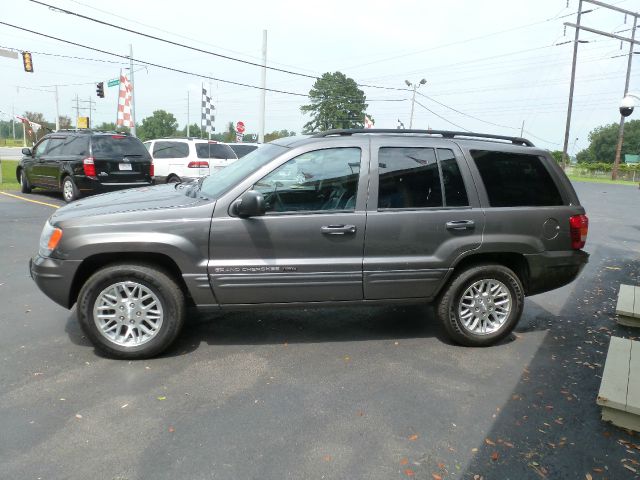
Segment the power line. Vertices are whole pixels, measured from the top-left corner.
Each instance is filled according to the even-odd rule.
[[[469,132],[470,130],[467,129],[461,126],[450,121],[433,111],[416,100],[415,103],[439,118],[452,125],[465,131]]]
[[[446,108],[464,116],[468,117],[481,122],[502,128],[516,129],[515,127],[502,125],[487,121],[474,116],[463,112],[459,110],[449,106],[424,94],[420,92],[416,92],[420,95]]]
[[[318,80],[318,76],[264,65],[230,56],[217,53],[207,50],[177,42],[124,27],[75,12],[48,4],[37,0],[29,0],[30,2],[38,4],[60,12],[113,28],[158,41],[183,48],[241,63],[301,77]],[[365,84],[356,84],[361,87],[398,91],[406,91],[408,89]]]
[[[124,31],[137,35],[187,49],[237,62],[268,69],[280,72],[312,79],[317,79],[316,76],[279,68],[275,67],[265,66],[259,63],[253,62],[206,50],[145,33],[114,24],[78,13],[35,0],[29,0],[30,2],[38,4],[60,12],[90,21]]]
[[[56,37],[15,25],[0,21],[0,24],[19,30],[23,31],[71,45],[124,59],[129,60],[128,56],[118,54],[86,45]],[[155,67],[175,72],[221,82],[260,90],[264,88],[258,86],[235,81],[227,80],[187,71],[150,62],[138,59],[133,59],[133,61]],[[306,94],[268,88],[263,89],[271,92],[304,97],[309,96]]]

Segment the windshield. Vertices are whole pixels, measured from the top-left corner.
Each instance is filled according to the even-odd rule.
[[[207,177],[202,181],[201,192],[205,195],[211,198],[218,198],[225,192],[236,185],[241,181],[279,155],[287,151],[287,148],[276,144],[268,144],[263,147],[255,150],[223,169],[218,171],[214,174]]]

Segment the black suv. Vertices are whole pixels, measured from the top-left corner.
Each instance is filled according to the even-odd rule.
[[[307,137],[291,137],[270,142],[211,176],[188,184],[169,184],[111,193],[100,198],[84,199],[55,211],[42,230],[39,253],[31,261],[30,272],[36,283],[52,300],[69,309],[76,303],[80,325],[99,349],[118,358],[145,358],[161,352],[174,340],[185,320],[187,306],[208,310],[418,302],[433,304],[446,331],[458,343],[473,346],[492,345],[513,331],[523,311],[524,297],[560,287],[574,280],[589,258],[584,248],[589,222],[571,184],[548,151],[536,148],[526,139],[469,133],[370,129],[331,131]]]
[[[46,135],[32,149],[22,148],[23,157],[16,170],[16,176],[21,185],[21,192],[30,193],[33,187],[61,191],[65,201],[70,202],[78,198],[83,194],[103,192],[125,188],[151,185],[153,174],[152,158],[140,140],[127,134],[87,130],[71,131],[62,130]]]

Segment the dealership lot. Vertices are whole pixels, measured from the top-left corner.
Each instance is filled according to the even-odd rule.
[[[513,337],[494,348],[472,349],[451,345],[431,311],[423,306],[238,312],[204,316],[192,314],[177,344],[162,358],[137,362],[115,361],[99,357],[84,338],[72,312],[60,308],[39,292],[27,273],[27,259],[36,252],[40,229],[60,200],[57,195],[17,195],[36,203],[0,193],[0,297],[3,307],[0,313],[0,421],[4,427],[0,440],[1,478],[87,478],[124,479],[147,478],[275,478],[474,478],[474,474],[490,478],[583,478],[588,473],[595,478],[632,478],[640,472],[638,438],[601,422],[595,400],[610,335],[640,336],[640,332],[615,325],[615,297],[620,283],[638,284],[640,261],[640,219],[630,206],[639,204],[640,192],[635,187],[579,183],[575,187],[591,221],[587,250],[593,256],[579,280],[557,291],[527,299],[524,315]]]

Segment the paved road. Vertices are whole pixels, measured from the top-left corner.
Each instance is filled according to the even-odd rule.
[[[135,362],[115,361],[98,357],[77,326],[74,315],[46,299],[27,276],[27,258],[37,250],[39,232],[52,207],[0,195],[0,296],[3,308],[0,312],[0,479],[336,479],[471,478],[482,474],[485,479],[566,478],[635,478],[625,464],[639,472],[640,450],[625,447],[620,441],[640,444],[640,439],[601,422],[595,400],[610,335],[639,335],[614,323],[615,298],[619,282],[638,282],[640,259],[640,219],[628,207],[640,204],[640,192],[632,187],[578,183],[577,190],[592,219],[588,247],[593,257],[578,282],[557,291],[528,299],[516,335],[499,346],[480,350],[451,346],[429,309],[421,307],[275,311],[231,313],[210,317],[192,316],[177,345],[164,358]],[[28,195],[30,199],[60,205],[55,195]]]
[[[21,148],[15,147],[0,147],[0,160],[18,160],[22,157],[21,152]]]

